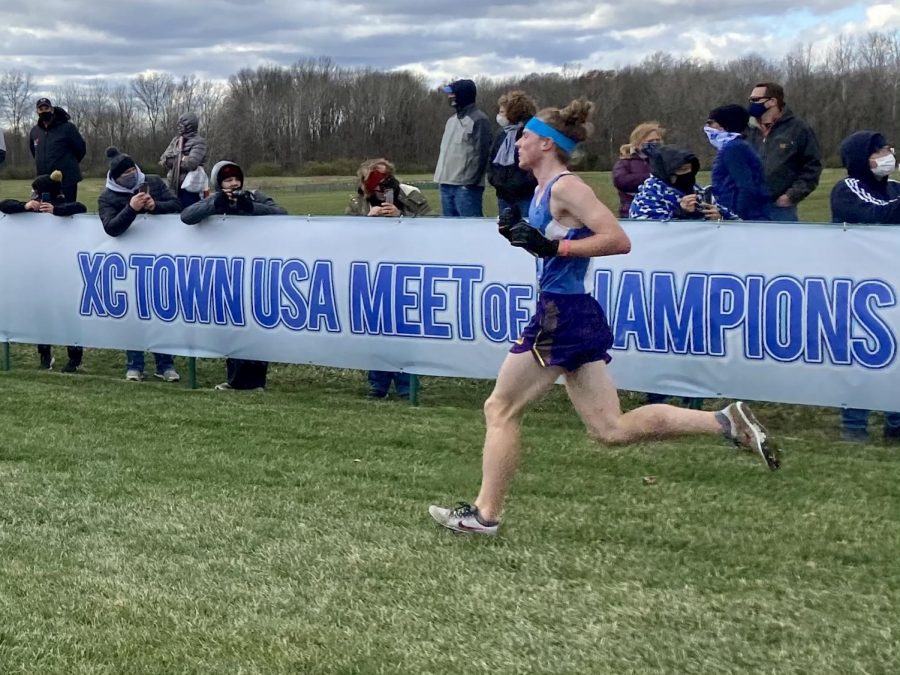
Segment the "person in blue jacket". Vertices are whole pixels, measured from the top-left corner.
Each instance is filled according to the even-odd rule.
[[[718,151],[711,170],[712,192],[718,204],[725,207],[743,220],[769,221],[769,206],[771,199],[766,186],[762,162],[756,152],[745,140],[743,134],[748,125],[749,113],[741,106],[733,104],[718,107],[710,111],[704,130],[711,144]]]
[[[854,224],[900,225],[900,182],[888,178],[898,168],[894,151],[883,134],[873,131],[856,131],[843,140],[840,149],[842,162],[847,170],[847,177],[839,181],[832,189],[830,199],[832,215],[832,222]],[[852,442],[869,442],[868,421],[870,410],[846,408],[842,410],[842,438]],[[889,412],[885,414],[884,437],[887,442],[900,442],[900,412]]]

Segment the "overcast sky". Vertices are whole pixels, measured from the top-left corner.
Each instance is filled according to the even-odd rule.
[[[435,84],[461,77],[503,76],[559,70],[566,65],[585,70],[633,65],[655,50],[722,61],[753,52],[777,58],[801,41],[821,47],[836,35],[900,29],[900,3],[839,0],[651,0],[605,2],[508,0],[384,0],[378,3],[357,3],[338,0],[249,2],[241,0],[186,2],[182,0],[41,0],[37,2],[0,1],[0,71],[18,69],[33,73],[37,90],[49,93],[60,83],[93,79],[123,80],[147,71],[167,71],[176,76],[195,74],[204,79],[224,79],[241,69],[266,63],[287,64],[309,57],[329,57],[339,65],[416,70]]]

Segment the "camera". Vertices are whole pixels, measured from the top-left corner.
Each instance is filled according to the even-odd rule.
[[[149,186],[147,182],[144,182],[140,184],[138,188],[138,192],[146,194],[150,193],[149,192]]]
[[[697,198],[699,204],[704,204],[715,205],[715,198],[713,194],[712,188],[713,187],[709,186],[704,188],[700,188],[696,193]]]
[[[51,194],[47,192],[43,192],[40,197],[40,201],[43,202],[48,202],[48,204],[51,200],[50,195]]]

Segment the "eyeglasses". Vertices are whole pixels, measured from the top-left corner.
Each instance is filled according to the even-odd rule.
[[[766,101],[773,98],[772,96],[763,96],[759,97],[751,97],[748,99],[750,103],[757,103]]]

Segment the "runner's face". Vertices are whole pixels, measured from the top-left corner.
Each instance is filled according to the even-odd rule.
[[[519,166],[522,168],[532,168],[539,162],[542,152],[542,147],[545,141],[547,140],[531,131],[526,129],[516,144],[519,151]]]

